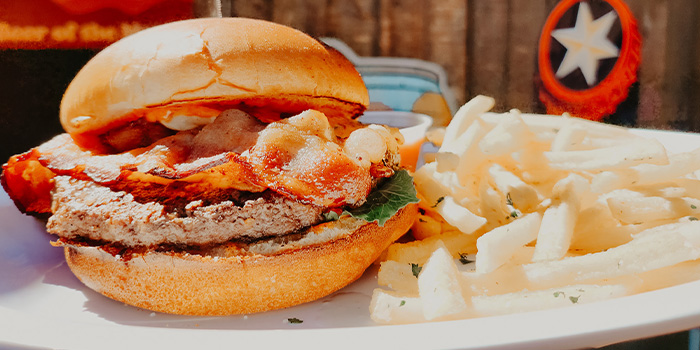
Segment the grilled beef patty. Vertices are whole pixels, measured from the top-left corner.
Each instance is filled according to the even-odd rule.
[[[231,240],[249,241],[265,237],[282,236],[318,223],[323,220],[322,207],[301,203],[270,191],[258,193],[232,193],[231,198],[215,203],[205,203],[199,199],[179,206],[166,205],[156,202],[142,202],[129,193],[118,191],[88,181],[73,179],[66,176],[56,176],[52,202],[53,215],[48,220],[47,231],[67,239],[84,239],[117,243],[126,246],[149,246],[165,244],[190,245],[196,246],[221,243]]]

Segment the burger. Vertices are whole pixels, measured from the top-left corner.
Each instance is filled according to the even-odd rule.
[[[124,38],[101,51],[80,70],[65,92],[60,107],[60,121],[66,132],[22,154],[12,156],[3,167],[2,185],[21,212],[44,218],[54,246],[63,247],[68,267],[86,286],[108,297],[144,309],[175,314],[206,315],[244,314],[288,307],[320,298],[351,284],[395,240],[408,231],[416,214],[416,198],[410,175],[400,167],[398,148],[402,140],[397,130],[377,125],[364,125],[355,120],[368,106],[368,93],[355,67],[337,51],[292,28],[264,21],[239,18],[215,18],[180,21],[151,28]]]

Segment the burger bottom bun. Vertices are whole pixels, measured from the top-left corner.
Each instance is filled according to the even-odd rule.
[[[274,244],[256,248],[258,252],[225,249],[223,256],[220,249],[212,255],[149,251],[126,260],[106,252],[98,247],[65,244],[64,251],[68,265],[74,274],[88,287],[111,298],[137,307],[159,312],[188,315],[221,315],[246,314],[289,307],[318,299],[335,292],[359,278],[391,243],[407,232],[413,222],[417,206],[409,205],[401,210],[381,227],[373,223],[356,223],[360,220],[342,218],[326,228],[312,228],[310,235],[324,238],[302,238],[295,243],[283,245]],[[329,234],[323,231],[334,231]]]

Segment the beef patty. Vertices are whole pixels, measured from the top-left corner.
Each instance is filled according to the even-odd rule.
[[[322,207],[301,203],[270,191],[259,193],[232,196],[232,200],[225,200],[215,203],[205,203],[200,200],[192,201],[178,208],[154,202],[140,202],[129,193],[112,189],[88,181],[73,179],[66,176],[56,176],[52,204],[53,215],[49,218],[46,230],[63,238],[114,242],[128,247],[147,246],[166,244],[189,245],[204,245],[221,243],[231,240],[254,240],[259,238],[285,235],[318,223],[323,220]]]

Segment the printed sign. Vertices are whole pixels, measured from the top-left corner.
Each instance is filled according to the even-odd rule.
[[[565,0],[559,3],[549,15],[542,32],[539,45],[538,64],[541,83],[540,98],[550,114],[560,114],[567,112],[576,116],[594,120],[599,120],[616,112],[618,107],[628,96],[630,86],[637,81],[637,71],[640,61],[641,40],[635,19],[623,0]]]
[[[10,0],[1,0],[0,5],[0,49],[48,49],[57,48],[64,49],[87,48],[99,49],[137,31],[159,24],[193,17],[192,0]]]

